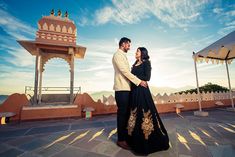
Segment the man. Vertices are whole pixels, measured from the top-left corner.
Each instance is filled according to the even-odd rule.
[[[112,61],[115,73],[114,74],[114,82],[115,98],[117,105],[118,109],[117,110],[117,128],[118,138],[117,145],[125,149],[129,149],[129,147],[126,141],[127,135],[127,124],[129,116],[129,94],[131,89],[130,86],[130,81],[136,85],[138,86],[140,85],[146,87],[147,87],[147,83],[146,82],[141,80],[131,73],[130,70],[128,59],[127,60],[126,54],[130,48],[130,46],[131,40],[125,37],[124,37],[120,39],[119,44],[119,48],[117,51],[113,56],[113,57]]]

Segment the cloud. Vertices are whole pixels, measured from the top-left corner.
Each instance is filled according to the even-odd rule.
[[[95,72],[99,70],[103,71],[104,70],[108,69],[112,69],[112,66],[110,65],[106,66],[108,65],[104,65],[100,66],[95,66],[81,70],[78,69],[77,71],[80,72]]]
[[[235,30],[235,25],[231,25],[233,26],[228,26],[220,29],[218,32],[218,34],[225,36],[226,35],[232,31]]]
[[[23,22],[17,18],[13,16],[6,11],[0,8],[0,25],[7,34],[8,34],[15,39],[24,40],[30,39],[27,37],[31,37],[35,36],[36,29],[27,24]]]
[[[219,14],[224,10],[221,8],[214,8],[213,11],[213,13],[218,14]]]
[[[230,16],[234,17],[235,15],[235,11],[234,10],[226,12],[227,17],[228,16]]]
[[[26,80],[33,79],[34,74],[33,76],[32,73],[33,72],[24,71],[20,70],[22,71],[10,71],[2,73],[1,73],[0,77],[2,82],[5,78],[7,80],[5,81],[11,83],[13,82],[9,81],[9,79],[13,80],[17,79],[15,78],[20,79],[17,81],[22,80]]]
[[[86,17],[81,17],[78,22],[78,25],[83,26],[87,25],[89,21],[88,20]]]
[[[148,3],[147,3],[143,1],[138,1],[138,2],[133,0],[127,1],[122,0],[122,1],[117,0],[113,0],[112,2],[114,6],[112,7],[105,7],[102,9],[97,11],[96,14],[96,22],[99,24],[104,24],[110,21],[114,21],[118,23],[124,24],[129,23],[135,23],[139,21],[144,18],[147,18],[148,16],[146,13],[149,8]]]
[[[97,24],[104,24],[110,22],[114,22],[122,24],[129,24],[136,23],[143,19],[148,18],[151,16],[154,16],[160,21],[167,24],[171,27],[178,27],[186,29],[190,23],[195,21],[201,16],[200,11],[203,9],[204,5],[209,2],[205,0],[195,1],[189,1],[185,0],[181,1],[161,0],[153,0],[139,1],[131,0],[127,1],[123,0],[112,0],[113,6],[107,6],[101,9],[96,11],[95,16],[95,20]]]
[[[5,50],[7,52],[12,56],[3,56],[2,58],[9,63],[10,63],[18,67],[20,67],[33,66],[35,61],[35,57],[34,57],[25,50],[25,49],[17,47],[7,47],[6,45]]]
[[[106,7],[101,10],[98,10],[96,13],[96,20],[97,24],[104,24],[110,21],[114,13],[114,10],[110,7]]]
[[[233,22],[229,22],[224,25],[228,26],[234,26],[235,25],[235,21],[231,21]]]
[[[172,60],[184,62],[188,62],[192,61],[192,53],[193,51],[197,52],[196,48],[198,47],[203,48],[203,45],[206,46],[214,41],[214,35],[208,35],[210,36],[205,36],[199,39],[191,38],[193,39],[188,39],[188,41],[180,43],[179,45],[170,47],[154,47],[156,46],[150,47],[150,48],[152,52],[156,52],[158,53],[153,53],[150,55],[154,58],[155,57],[159,59],[157,60]]]
[[[229,33],[235,29],[235,5],[230,5],[225,8],[217,8],[213,9],[213,11],[216,15],[216,18],[219,19],[220,24],[224,26],[218,30],[218,34],[222,35],[223,36]]]
[[[0,90],[0,94],[6,94],[19,93],[23,93],[24,91],[25,86],[32,85],[33,85],[34,77],[33,72],[26,71],[13,69],[12,71],[1,72],[0,75],[0,84],[1,88]]]
[[[1,3],[0,1],[0,8],[7,10],[8,8],[7,4],[2,1]]]
[[[16,42],[16,40],[28,40],[32,37],[35,36],[36,29],[35,29],[29,25],[17,18],[13,16],[2,8],[0,8],[0,16],[1,16],[0,20],[0,24],[1,28],[10,36],[4,35],[0,35],[1,39],[0,40],[1,41],[0,46],[1,49],[9,54],[2,57],[5,61],[14,65],[18,67],[23,67],[30,66],[34,65],[34,57],[27,52],[26,50],[19,46]]]

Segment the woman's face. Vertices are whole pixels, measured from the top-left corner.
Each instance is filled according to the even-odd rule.
[[[138,48],[135,55],[135,57],[138,61],[141,57],[141,52]]]

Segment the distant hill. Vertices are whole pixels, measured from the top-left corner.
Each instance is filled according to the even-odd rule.
[[[114,95],[114,91],[101,91],[99,92],[88,92],[91,97],[92,97],[94,101],[98,101],[96,100],[101,99],[102,101],[103,95],[107,97],[111,95],[115,96]]]
[[[7,99],[8,95],[0,95],[0,105]]]
[[[186,86],[178,88],[164,87],[160,87],[150,86],[151,93],[154,95],[157,95],[159,92],[159,94],[163,94],[165,93],[169,94],[177,92],[186,90],[191,89],[196,87],[192,86]]]
[[[213,84],[209,82],[208,83],[200,87],[199,88],[200,93],[205,92],[225,92],[229,91],[229,89],[225,87],[215,84]],[[197,88],[192,88],[194,89],[184,90],[183,90],[179,92],[176,92],[181,94],[184,93],[197,93]]]

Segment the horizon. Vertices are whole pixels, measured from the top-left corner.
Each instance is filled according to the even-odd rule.
[[[35,57],[30,55],[27,51],[16,42],[16,40],[34,40],[36,36],[37,26],[38,20],[43,16],[49,16],[51,9],[55,9],[55,14],[60,8],[63,14],[68,11],[70,19],[74,21],[77,27],[77,44],[87,48],[84,60],[78,59],[75,60],[75,66],[74,87],[81,86],[82,92],[112,91],[113,83],[113,77],[112,56],[118,48],[118,42],[121,37],[125,36],[131,39],[131,49],[127,55],[131,66],[135,61],[134,55],[137,47],[144,46],[148,49],[152,66],[152,72],[149,84],[151,86],[177,89],[189,86],[196,88],[196,78],[194,68],[194,63],[192,57],[192,52],[197,52],[231,32],[235,30],[235,2],[218,0],[216,1],[207,0],[191,1],[171,1],[167,0],[137,1],[132,0],[128,1],[120,0],[105,1],[101,0],[97,1],[79,1],[71,0],[69,3],[64,0],[58,2],[54,0],[48,1],[43,0],[39,1],[20,1],[4,0],[0,2],[0,69],[0,95],[8,95],[14,93],[24,93],[25,86],[34,86]],[[43,74],[43,87],[48,86],[64,86],[69,87],[70,80],[69,69],[67,62],[61,59],[51,59],[45,66],[45,70]],[[209,82],[223,86],[228,88],[228,83],[225,64],[198,63],[199,87]],[[235,89],[235,65],[233,61],[229,66],[229,70],[231,83],[231,88]]]
[[[184,91],[189,90],[195,89],[198,87],[192,86],[185,86],[177,88],[167,87],[161,87],[151,86],[149,87],[152,94],[155,95],[159,94],[162,95],[166,94],[169,95],[175,93]],[[112,90],[100,90],[98,91],[87,91],[83,93],[85,93],[92,94],[90,95],[98,94],[98,93],[103,95],[104,96],[110,96],[103,93],[109,92],[108,93],[112,92],[113,93],[115,92]],[[0,96],[8,96],[14,93],[6,94],[1,94],[0,92]],[[235,89],[235,88],[231,88],[231,89],[234,93]],[[205,84],[201,86],[200,87],[207,85]],[[51,94],[49,93],[44,93],[47,94]],[[228,90],[228,87],[224,87],[227,88]],[[207,82],[210,83],[212,82]],[[218,85],[217,83],[216,85]]]

